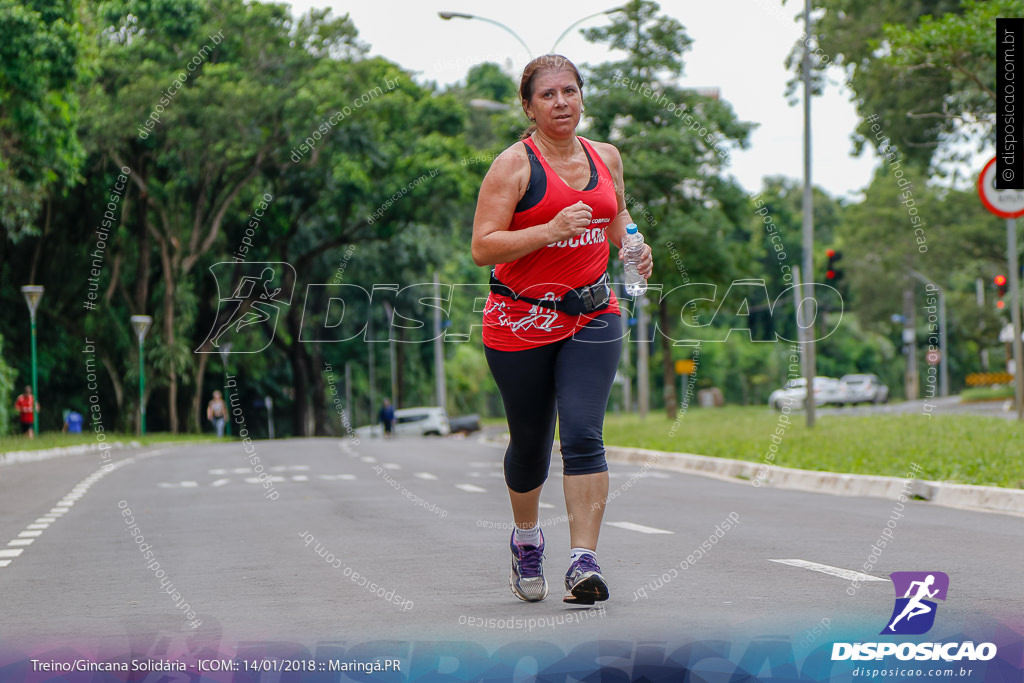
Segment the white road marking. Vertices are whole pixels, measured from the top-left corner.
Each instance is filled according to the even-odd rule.
[[[208,474],[217,475],[221,475],[226,474],[229,472],[227,470],[222,468],[217,468],[219,469],[212,469],[208,470]]]
[[[26,530],[19,533],[18,538],[35,538],[39,536],[43,533],[41,530]]]
[[[439,478],[435,475],[430,473],[424,472],[419,472],[414,474],[415,477],[427,480],[438,480]]]
[[[51,525],[48,523],[35,523],[33,524],[27,525],[26,529],[46,529]]]
[[[378,460],[375,457],[371,456],[363,456],[359,458],[363,462],[370,463],[374,463]]]
[[[538,504],[540,508],[555,508],[556,506],[552,504],[542,502]]]
[[[319,478],[327,480],[356,480],[356,476],[351,474],[335,474],[333,475],[317,475]]]
[[[231,481],[227,478],[222,478],[217,480],[216,480],[209,485],[212,487],[219,487],[225,485]]]
[[[292,478],[293,481],[308,481],[309,477],[305,475],[293,475]]]
[[[642,525],[630,522],[610,522],[607,524],[623,529],[648,534],[674,534],[673,531]]]
[[[259,477],[248,477],[244,479],[245,483],[257,484],[265,482],[284,482],[288,480],[284,477],[274,476],[269,476],[266,478],[261,480]]]
[[[11,560],[0,560],[0,568],[2,568],[8,566],[11,562]]]
[[[394,463],[387,463],[382,466],[384,469],[395,470],[401,469],[401,465]]]
[[[35,538],[20,538],[11,540],[8,544],[9,547],[21,546],[25,546],[30,545],[34,542]]]
[[[860,582],[870,581],[881,582],[885,582],[889,579],[883,579],[859,572],[799,559],[770,559],[770,561],[782,564],[810,570],[838,577],[847,580],[856,580]]]
[[[23,553],[23,549],[6,549],[4,550],[0,550],[0,558],[14,558],[19,556]]]
[[[477,493],[485,493],[486,489],[470,484],[456,484],[455,487],[461,490],[466,492]]]

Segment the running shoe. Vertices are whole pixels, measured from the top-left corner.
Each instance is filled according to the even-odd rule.
[[[591,605],[599,601],[607,600],[609,596],[609,590],[593,555],[589,554],[583,554],[570,566],[565,578],[566,591],[563,601],[570,604]]]
[[[548,586],[543,574],[543,558],[544,542],[542,532],[540,546],[525,545],[521,546],[515,543],[515,536],[514,531],[510,543],[512,558],[512,563],[509,581],[513,594],[520,599],[526,601],[541,601],[548,595]]]

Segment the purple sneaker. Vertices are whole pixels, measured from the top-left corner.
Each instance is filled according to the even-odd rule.
[[[526,601],[542,601],[547,595],[548,589],[547,583],[543,575],[543,558],[544,542],[542,532],[540,546],[525,545],[521,546],[515,543],[514,531],[510,543],[512,558],[512,563],[509,581],[513,593],[520,599]]]
[[[584,553],[580,558],[573,562],[566,574],[565,581],[566,591],[563,601],[571,604],[592,605],[596,602],[607,600],[609,596],[609,590],[593,555]]]

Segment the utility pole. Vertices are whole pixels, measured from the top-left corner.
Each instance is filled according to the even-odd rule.
[[[806,422],[808,427],[813,427],[815,422],[815,407],[813,395],[816,371],[816,360],[814,324],[818,311],[814,292],[813,259],[814,237],[812,174],[811,98],[812,94],[810,68],[810,49],[808,43],[812,34],[811,13],[811,0],[805,0],[804,18],[806,37],[802,58],[802,65],[804,124],[804,181],[802,207],[803,219],[802,227],[803,269],[803,276],[806,282],[803,286],[803,301],[816,302],[813,317],[805,313],[803,317],[808,318],[808,331],[803,341],[804,372],[807,384],[806,413]],[[806,306],[800,305],[800,311],[804,310]]]

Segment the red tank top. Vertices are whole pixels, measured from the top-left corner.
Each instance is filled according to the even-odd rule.
[[[516,230],[549,222],[563,209],[581,200],[592,208],[592,218],[589,230],[578,237],[551,244],[508,263],[498,264],[495,269],[497,278],[519,295],[537,299],[560,298],[566,291],[597,282],[606,270],[610,252],[605,231],[618,212],[616,193],[611,175],[600,156],[586,140],[578,138],[596,171],[597,183],[591,182],[585,190],[576,190],[568,186],[548,164],[532,140],[528,138],[524,141],[540,163],[540,169],[531,169],[531,184],[545,183],[543,198],[533,206],[514,213],[509,230]],[[592,313],[574,316],[491,293],[483,313],[483,343],[490,348],[503,351],[518,351],[553,343],[569,337],[599,315],[607,313],[619,314],[618,304],[613,292],[609,306]],[[542,177],[536,177],[542,168]]]

